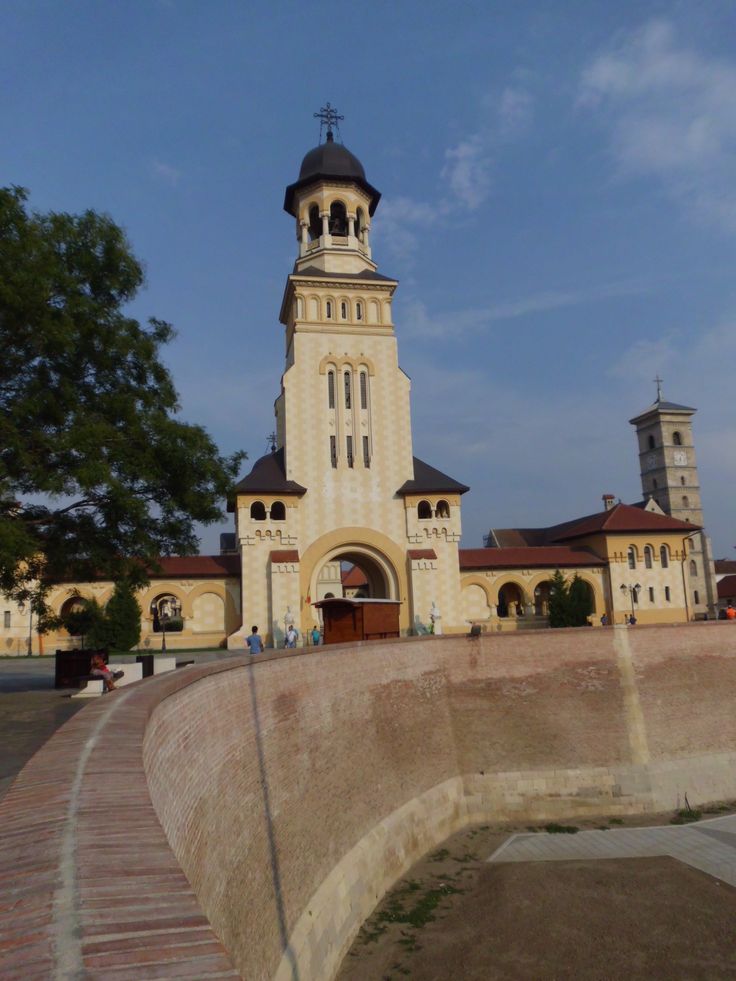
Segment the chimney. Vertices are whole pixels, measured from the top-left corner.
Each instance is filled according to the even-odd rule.
[[[615,496],[607,493],[602,495],[603,502],[605,511],[610,511],[614,507],[615,503]]]

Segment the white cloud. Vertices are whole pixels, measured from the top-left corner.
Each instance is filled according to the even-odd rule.
[[[456,337],[461,334],[484,331],[494,323],[558,309],[577,306],[617,296],[637,295],[647,291],[647,285],[640,280],[626,280],[586,288],[545,291],[515,300],[474,308],[468,308],[430,313],[425,302],[410,299],[402,308],[401,329],[412,335],[428,337]]]
[[[446,179],[450,191],[454,198],[470,211],[476,210],[487,198],[491,184],[490,170],[492,161],[490,140],[486,134],[479,132],[469,138],[450,148],[445,151],[445,164],[440,175]]]
[[[671,23],[657,19],[624,38],[589,64],[582,74],[579,102],[582,107],[598,111],[611,129],[611,150],[621,175],[660,179],[667,191],[698,216],[736,232],[736,189],[733,179],[736,156],[736,62],[706,56],[679,43]]]
[[[479,125],[476,130],[456,144],[445,148],[444,161],[439,174],[444,186],[433,205],[405,197],[384,199],[374,227],[379,240],[397,258],[410,264],[417,249],[421,232],[434,225],[441,224],[452,214],[457,218],[459,212],[473,213],[481,207],[491,193],[494,156],[499,146],[523,135],[529,127],[533,110],[532,96],[520,85],[508,86],[498,95],[482,100]]]
[[[152,171],[155,177],[159,178],[173,187],[177,186],[182,176],[182,174],[180,170],[162,161],[155,159],[152,164]]]

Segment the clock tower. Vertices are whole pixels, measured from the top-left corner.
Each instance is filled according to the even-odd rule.
[[[704,524],[700,487],[692,431],[692,418],[697,409],[662,399],[661,379],[657,378],[657,399],[651,406],[629,421],[635,426],[638,440],[641,481],[644,500],[653,499],[666,514],[693,525],[693,531],[686,544],[683,566],[688,575],[690,606],[696,617],[714,616],[717,594],[710,541],[703,530]]]

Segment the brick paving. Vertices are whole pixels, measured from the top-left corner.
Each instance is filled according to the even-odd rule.
[[[513,835],[491,855],[488,861],[492,863],[566,861],[581,859],[613,859],[669,856],[736,887],[736,815],[728,815],[687,825],[584,831],[575,834],[535,833]]]
[[[161,698],[189,684],[213,667],[192,668],[147,680],[85,704],[26,765],[0,802],[0,976],[5,981],[32,981],[51,978],[112,980],[184,977],[199,979],[240,977],[202,910],[166,839],[152,805],[142,763],[142,745],[148,716]]]

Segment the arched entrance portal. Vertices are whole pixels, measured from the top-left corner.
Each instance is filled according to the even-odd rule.
[[[399,599],[397,578],[392,565],[386,558],[375,550],[365,546],[350,546],[333,550],[319,566],[311,593],[313,600],[334,597],[384,599]]]

